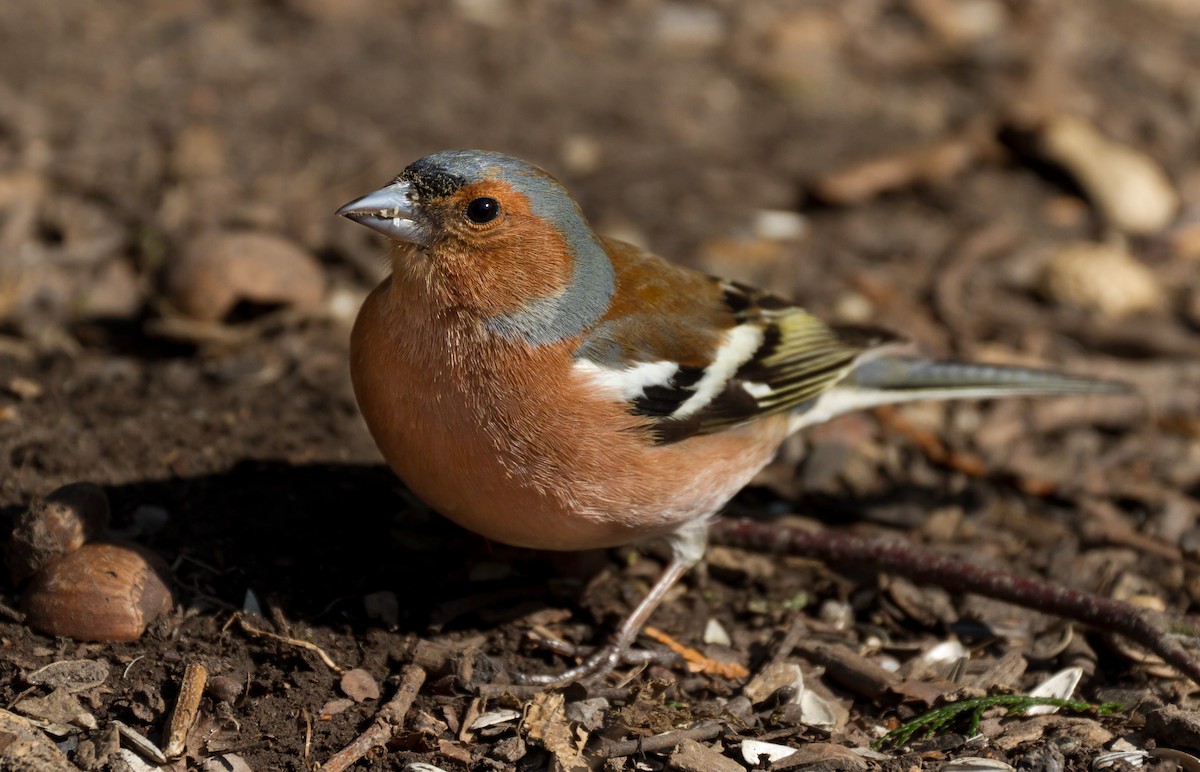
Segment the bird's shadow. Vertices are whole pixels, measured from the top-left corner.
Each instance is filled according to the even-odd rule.
[[[422,631],[456,625],[489,626],[550,603],[569,603],[597,564],[573,570],[581,561],[489,542],[456,526],[427,509],[382,465],[320,463],[298,464],[280,460],[246,460],[221,473],[130,482],[106,487],[113,514],[113,530],[152,548],[172,564],[178,600],[193,607],[218,611],[244,608],[249,590],[264,609],[275,608],[292,620],[348,627],[357,632],[389,625],[387,620],[368,612],[364,598],[373,593],[392,593],[398,613],[390,625],[400,630]],[[868,502],[828,499],[812,513],[832,523],[845,523]],[[943,491],[914,487],[895,490],[896,501],[921,502],[931,510],[951,498]],[[766,516],[768,492],[749,490],[737,508],[737,516]],[[0,514],[13,516],[19,507]]]

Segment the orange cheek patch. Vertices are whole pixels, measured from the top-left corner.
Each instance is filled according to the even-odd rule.
[[[473,198],[489,196],[501,201],[504,219],[493,226],[474,230],[465,225],[459,235],[459,270],[456,278],[489,316],[511,314],[522,309],[530,300],[557,295],[569,285],[573,271],[573,260],[566,241],[552,224],[535,216],[526,197],[505,184],[487,181],[462,188],[456,195],[464,208]]]

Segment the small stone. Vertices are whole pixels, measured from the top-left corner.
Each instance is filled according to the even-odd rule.
[[[240,698],[243,692],[243,681],[223,675],[211,678],[207,685],[207,692],[216,702],[232,704]]]
[[[1173,705],[1168,705],[1152,711],[1146,716],[1145,732],[1159,743],[1159,747],[1179,747],[1194,752],[1200,752],[1200,711],[1186,710]]]
[[[912,10],[945,42],[956,47],[975,44],[1004,35],[1008,25],[1009,13],[1004,3],[997,0],[916,0],[911,5]]]
[[[1165,292],[1153,272],[1118,246],[1085,242],[1066,246],[1057,252],[1043,268],[1038,284],[1039,291],[1050,300],[1072,306],[1092,310],[1112,318],[1120,318],[1141,312],[1166,308]]]
[[[834,769],[846,772],[863,772],[871,767],[868,761],[850,748],[831,743],[812,742],[803,744],[799,749],[786,748],[792,752],[786,756],[788,760],[787,767],[799,769],[807,767],[825,769]]]
[[[754,234],[759,238],[775,241],[797,241],[804,237],[808,230],[808,223],[805,217],[797,212],[786,210],[759,210],[754,214],[753,227]]]
[[[339,714],[350,708],[355,704],[354,700],[347,698],[338,698],[329,701],[323,705],[319,712],[320,717],[331,717]]]
[[[1174,257],[1192,261],[1200,261],[1200,221],[1184,224],[1174,229],[1169,241],[1171,252]]]
[[[127,319],[134,316],[141,310],[145,299],[138,278],[133,269],[125,260],[115,259],[110,261],[89,281],[81,288],[80,295],[76,302],[76,314],[82,318]]]
[[[378,684],[372,676],[365,670],[356,668],[348,671],[341,677],[340,688],[348,697],[360,703],[369,700],[377,700],[380,696],[380,689]]]
[[[44,393],[44,389],[38,382],[28,378],[17,376],[10,379],[6,387],[8,391],[24,401],[32,401],[38,399]]]
[[[861,293],[850,291],[840,294],[835,303],[833,313],[838,321],[848,324],[865,324],[875,317],[877,312],[874,304],[871,300]]]
[[[194,178],[215,177],[226,172],[226,164],[228,151],[224,137],[209,126],[197,124],[186,127],[177,136],[170,158],[172,172],[179,178]]]

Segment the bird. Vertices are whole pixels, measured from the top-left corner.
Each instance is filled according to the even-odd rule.
[[[414,494],[450,521],[499,543],[545,550],[575,551],[664,540],[671,550],[663,573],[605,643],[564,672],[517,676],[526,683],[554,684],[601,679],[624,661],[645,623],[672,586],[703,558],[709,523],[797,431],[851,411],[914,400],[1122,392],[1122,384],[1043,370],[932,359],[909,353],[902,338],[879,329],[828,324],[794,303],[759,289],[675,264],[634,245],[597,235],[570,193],[547,171],[508,154],[478,150],[445,150],[414,161],[387,185],[341,207],[336,213],[382,234],[390,240],[391,273],[365,298],[351,331],[350,373],[359,410],[385,461]]]

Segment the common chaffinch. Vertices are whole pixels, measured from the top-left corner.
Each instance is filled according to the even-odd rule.
[[[510,155],[481,151],[443,151],[416,161],[385,187],[346,205],[337,212],[392,239],[392,274],[367,297],[355,322],[351,343],[351,373],[358,405],[383,456],[412,492],[457,524],[501,543],[550,550],[584,550],[665,537],[673,555],[661,577],[609,641],[580,665],[558,675],[527,678],[541,684],[602,676],[618,663],[666,592],[705,553],[708,520],[770,460],[786,437],[802,428],[853,410],[910,400],[1115,391],[1113,384],[1037,370],[935,361],[898,354],[896,337],[881,331],[828,325],[787,300],[673,264],[630,244],[597,236],[568,192],[546,172]]]

